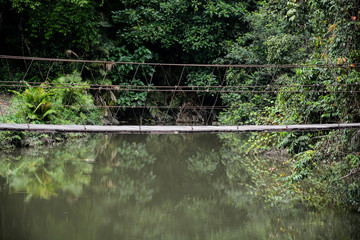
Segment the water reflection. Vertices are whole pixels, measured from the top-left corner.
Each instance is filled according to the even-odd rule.
[[[359,239],[359,216],[329,210],[317,211],[308,209],[303,206],[288,206],[268,207],[254,194],[249,161],[243,161],[236,151],[221,142],[216,135],[98,135],[76,144],[69,144],[60,149],[47,149],[26,151],[3,155],[0,168],[0,192],[1,232],[0,239],[177,239],[351,239]]]
[[[82,194],[84,186],[89,185],[91,180],[91,174],[93,170],[93,165],[86,163],[92,158],[87,158],[88,155],[84,149],[79,149],[75,146],[70,145],[66,151],[54,151],[54,149],[34,150],[18,151],[11,154],[2,154],[0,165],[0,175],[6,178],[8,184],[10,189],[10,193],[15,193],[22,192],[26,193],[26,199],[27,201],[34,197],[37,198],[49,199],[63,193],[71,193],[74,197],[78,197]]]

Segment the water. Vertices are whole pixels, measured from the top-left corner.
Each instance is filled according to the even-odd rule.
[[[273,239],[360,239],[360,215],[329,209],[315,210],[300,204],[283,204],[274,206],[270,203],[265,203],[258,195],[251,182],[252,173],[250,168],[244,164],[235,149],[229,148],[219,140],[218,135],[95,135],[81,143],[69,144],[61,148],[48,148],[40,150],[24,150],[3,155],[0,165],[0,210],[1,214],[0,239],[8,240],[17,239],[85,240],[98,239]]]

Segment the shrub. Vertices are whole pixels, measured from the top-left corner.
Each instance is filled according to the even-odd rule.
[[[37,87],[28,85],[27,89],[21,93],[16,91],[11,91],[16,94],[12,104],[18,105],[16,115],[19,118],[25,119],[27,122],[42,123],[65,124],[99,124],[101,117],[101,113],[94,105],[93,97],[86,91],[89,87],[88,83],[82,82],[81,76],[77,71],[71,74],[62,76],[56,79],[51,83],[44,83]]]

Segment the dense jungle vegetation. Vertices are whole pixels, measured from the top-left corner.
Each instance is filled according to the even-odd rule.
[[[186,95],[178,94],[149,94],[140,92],[97,92],[90,89],[90,84],[127,84],[146,85],[153,72],[152,68],[144,68],[136,79],[132,79],[136,68],[123,65],[118,72],[107,66],[91,65],[84,69],[78,64],[55,67],[44,80],[40,70],[47,72],[52,63],[39,65],[30,69],[26,76],[33,82],[79,84],[90,90],[34,88],[21,89],[7,86],[2,82],[16,80],[21,81],[26,70],[24,63],[1,60],[0,73],[3,93],[13,93],[12,104],[8,114],[2,114],[3,121],[15,123],[32,122],[38,123],[83,124],[117,123],[131,113],[134,109],[122,108],[118,112],[109,109],[84,108],[80,105],[132,106],[137,105],[197,105],[200,101],[211,106],[217,99],[222,106],[232,106],[229,110],[218,112],[198,112],[180,116],[177,110],[165,111],[155,107],[145,112],[144,123],[169,122],[196,116],[196,122],[208,118],[221,124],[286,124],[360,122],[359,68],[360,48],[360,3],[356,0],[246,0],[242,1],[222,0],[207,1],[195,0],[126,0],[122,1],[70,0],[51,1],[47,0],[0,0],[0,53],[8,55],[137,62],[202,63],[237,64],[338,64],[339,68],[303,67],[292,69],[268,68],[228,69],[216,72],[206,68],[188,68],[183,78],[188,86],[229,85],[259,86],[263,93],[223,93],[219,96],[211,92]],[[245,145],[235,136],[223,136],[229,145],[239,149],[239,154],[258,153],[268,153],[275,150],[286,150],[290,155],[286,173],[275,168],[270,170],[275,184],[264,188],[264,195],[276,197],[293,195],[295,199],[320,204],[343,204],[360,212],[360,132],[356,130],[253,134]],[[153,84],[161,84],[164,79],[173,85],[177,84],[181,69],[167,67],[155,77]],[[9,133],[2,133],[2,145],[21,142],[30,135]],[[261,175],[264,171],[254,167],[253,177],[261,186]],[[314,194],[301,194],[298,185],[305,182],[304,190]],[[344,64],[350,64],[348,68],[340,67]]]

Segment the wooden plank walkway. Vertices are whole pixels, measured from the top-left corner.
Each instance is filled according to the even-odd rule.
[[[112,126],[84,125],[60,125],[38,124],[0,124],[0,131],[9,131],[32,132],[72,132],[95,133],[107,133],[130,134],[167,134],[190,133],[225,133],[248,132],[277,132],[300,131],[315,131],[341,129],[360,129],[360,123],[327,124],[288,125],[260,125],[238,126],[159,126],[134,125]]]

